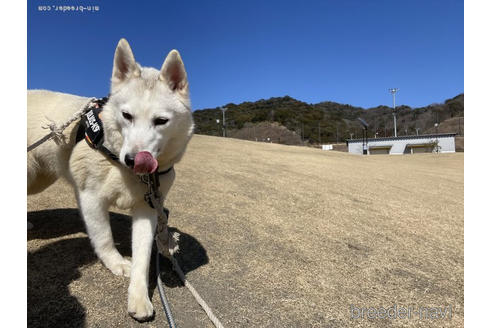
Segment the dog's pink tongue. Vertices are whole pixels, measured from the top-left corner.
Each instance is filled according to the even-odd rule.
[[[157,161],[150,153],[146,151],[142,151],[142,152],[137,153],[134,160],[134,166],[133,170],[136,174],[153,173],[155,172],[158,166],[158,162]]]

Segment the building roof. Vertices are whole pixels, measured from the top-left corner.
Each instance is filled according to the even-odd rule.
[[[457,134],[455,133],[443,133],[439,134],[432,134],[412,135],[408,136],[392,137],[370,138],[367,138],[367,141],[393,141],[400,140],[421,139],[428,139],[442,137],[453,137]],[[346,139],[346,143],[352,143],[363,142],[363,141],[362,137],[358,139]]]

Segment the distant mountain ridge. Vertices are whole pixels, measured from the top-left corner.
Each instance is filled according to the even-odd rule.
[[[227,108],[226,115],[226,128],[227,136],[253,140],[293,144],[296,135],[301,143],[317,144],[337,141],[342,142],[346,139],[360,137],[362,133],[362,128],[357,118],[363,118],[369,125],[369,137],[394,135],[392,107],[380,106],[366,109],[345,104],[328,101],[312,104],[305,103],[288,96],[284,96],[237,104],[230,103],[223,106]],[[418,133],[450,132],[463,134],[464,94],[462,93],[441,103],[428,105],[424,107],[414,108],[405,105],[397,106],[397,129],[398,135],[414,135]],[[195,133],[210,135],[222,135],[222,111],[218,108],[195,110],[193,114],[196,126]],[[281,133],[274,133],[280,127],[284,127],[291,131],[292,136],[288,137],[284,129]],[[448,119],[453,119],[453,124],[444,124]],[[279,136],[271,138],[269,134]],[[439,124],[437,128],[433,125]]]

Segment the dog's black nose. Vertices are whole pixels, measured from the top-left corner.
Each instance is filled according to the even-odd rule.
[[[131,168],[133,168],[134,164],[134,157],[129,156],[131,155],[126,154],[124,160],[125,160],[125,164]]]

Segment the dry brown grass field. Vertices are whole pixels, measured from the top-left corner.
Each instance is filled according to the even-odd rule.
[[[391,156],[362,156],[316,149],[195,135],[182,162],[175,166],[177,177],[165,205],[171,210],[170,226],[182,233],[179,260],[188,278],[226,327],[462,327],[464,319],[464,190],[464,153]],[[150,291],[156,314],[154,321],[141,324],[134,321],[126,314],[126,294],[128,278],[114,276],[95,257],[77,211],[73,192],[65,182],[59,181],[43,193],[28,197],[28,220],[35,225],[28,233],[28,325],[32,327],[167,327],[154,279]],[[178,327],[212,327],[206,316],[170,269],[169,263],[162,261],[160,270]],[[360,307],[422,306],[429,307],[452,306],[452,317],[443,319],[420,319],[415,315],[409,319],[351,319],[350,304]],[[129,216],[113,209],[111,217],[116,244],[125,256],[131,257]],[[153,260],[151,274],[155,274]]]

